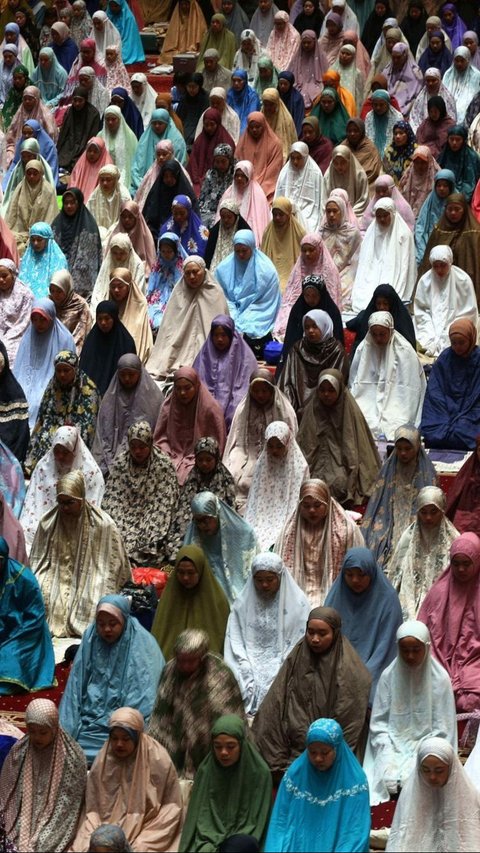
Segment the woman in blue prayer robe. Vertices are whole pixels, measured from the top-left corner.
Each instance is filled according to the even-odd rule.
[[[122,60],[125,65],[144,62],[145,56],[137,24],[134,16],[128,5],[127,0],[110,0],[107,6],[106,12],[108,17],[120,33],[122,40]]]
[[[55,678],[54,674],[55,664],[53,648],[45,613],[45,608],[39,585],[31,570],[9,556],[9,549],[5,538],[0,538],[0,695],[8,695],[23,690],[31,692],[51,688],[54,684]]]
[[[107,595],[100,599],[96,612],[96,621],[86,629],[76,656],[59,709],[61,726],[83,747],[89,766],[109,736],[108,720],[113,711],[124,706],[138,709],[148,723],[156,697],[157,687],[165,664],[165,660],[156,640],[130,613],[130,606],[126,597],[119,595]]]

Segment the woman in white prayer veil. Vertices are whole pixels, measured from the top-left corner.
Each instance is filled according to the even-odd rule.
[[[410,300],[415,283],[417,271],[415,255],[415,246],[413,234],[397,211],[394,201],[387,197],[378,199],[374,206],[375,218],[368,227],[361,247],[355,280],[352,291],[352,307],[355,314],[366,308],[376,287],[383,283],[390,283],[404,303]]]
[[[381,674],[374,697],[364,764],[369,784],[371,806],[387,800],[406,784],[415,766],[417,748],[422,738],[432,736],[446,738],[455,750],[457,746],[457,727],[454,695],[448,672],[431,656],[429,631],[425,625],[418,621],[411,620],[403,623],[398,629],[396,636],[398,650],[397,657]],[[410,847],[394,848],[405,850],[462,850],[456,847],[435,848],[421,845],[418,840]],[[423,823],[419,820],[417,831]]]
[[[319,231],[324,204],[325,195],[324,178],[320,169],[313,159],[309,155],[308,146],[303,142],[296,142],[291,146],[289,158],[280,172],[277,182],[275,193],[275,197],[281,196],[289,199],[296,206],[298,220],[303,221],[307,233]]]
[[[361,410],[374,437],[393,440],[396,429],[408,421],[418,427],[420,423],[426,387],[425,374],[419,359],[409,342],[395,329],[392,315],[385,311],[371,313],[368,323],[368,333],[357,349],[350,370],[350,390]]]
[[[478,851],[480,834],[480,794],[471,782],[453,747],[443,737],[427,737],[419,746],[415,767],[399,798],[386,848],[387,851],[406,851],[419,850],[437,853],[444,851]]]
[[[480,87],[480,71],[471,65],[471,55],[468,47],[462,46],[458,46],[454,52],[452,65],[445,73],[443,77],[443,84],[455,99],[458,123],[462,123],[464,119],[468,106],[477,93]]]
[[[404,618],[415,619],[425,596],[431,587],[450,562],[450,545],[460,534],[445,515],[446,499],[444,492],[436,486],[426,486],[418,492],[416,503],[417,516],[414,522],[408,526],[401,536],[389,563],[388,574],[393,586],[398,592]]]
[[[27,550],[29,552],[39,522],[43,515],[57,504],[56,484],[59,478],[72,470],[81,470],[85,478],[86,496],[88,501],[98,507],[101,506],[105,485],[102,473],[75,426],[62,426],[54,433],[50,450],[40,459],[32,474],[20,517],[20,521],[24,531]]]
[[[419,280],[415,294],[413,318],[417,340],[428,359],[433,360],[445,349],[450,346],[449,328],[455,319],[470,319],[476,328],[478,323],[478,314],[476,294],[472,280],[460,267],[453,265],[453,253],[449,245],[437,245],[431,251],[429,257],[431,268]]]
[[[209,92],[210,107],[217,109],[221,114],[222,118],[221,122],[223,126],[231,136],[235,143],[238,143],[240,135],[240,120],[237,114],[227,102],[227,94],[225,89],[221,87],[213,87]],[[203,130],[203,120],[204,112],[199,119],[195,132],[195,140]]]
[[[257,555],[253,561],[250,575],[242,591],[232,606],[227,625],[224,649],[224,659],[237,678],[245,705],[246,714],[254,716],[287,655],[303,637],[311,605],[285,566],[280,556],[269,551]]]

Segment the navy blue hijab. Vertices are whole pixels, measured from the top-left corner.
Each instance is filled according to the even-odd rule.
[[[144,127],[142,118],[140,112],[125,88],[121,87],[114,87],[111,92],[111,99],[115,94],[122,99],[123,103],[120,107],[123,116],[126,122],[139,140],[144,131]]]

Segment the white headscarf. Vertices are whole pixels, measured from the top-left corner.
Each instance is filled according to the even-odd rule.
[[[352,306],[355,314],[366,308],[377,286],[383,283],[388,283],[393,287],[403,301],[408,301],[411,296],[417,275],[414,238],[412,233],[398,212],[392,198],[380,198],[374,205],[374,214],[379,210],[390,212],[391,224],[386,228],[379,225],[376,219],[368,226],[360,251],[356,277],[352,291]]]
[[[260,547],[266,551],[274,545],[286,520],[296,509],[301,485],[309,476],[308,464],[288,425],[281,421],[274,421],[266,427],[264,447],[255,465],[245,513],[245,520],[251,524],[255,531]],[[286,456],[280,459],[273,457],[269,452],[267,446],[269,439],[276,437],[287,450]]]
[[[138,96],[135,93],[132,88],[131,98],[137,107],[142,117],[143,122],[145,129],[149,125],[152,113],[155,108],[156,96],[156,91],[148,82],[146,75],[143,73],[139,72],[132,75],[131,82],[139,82],[143,84],[143,90],[142,95]]]
[[[268,552],[259,554],[253,559],[251,575],[232,607],[227,625],[224,650],[225,663],[233,670],[239,684],[247,713],[255,714],[285,658],[304,634],[305,626],[311,607],[310,603],[277,554]],[[272,598],[263,598],[256,591],[253,578],[258,571],[270,572],[280,576],[280,588]]]
[[[416,766],[402,791],[396,809],[386,849],[390,851],[409,851],[415,849],[429,851],[475,851],[479,848],[480,826],[480,794],[468,777],[454,749],[444,737],[426,737],[418,748]],[[431,787],[422,776],[421,763],[430,754],[449,765],[450,769],[448,780],[443,787]]]
[[[414,301],[414,321],[416,337],[428,356],[436,358],[450,343],[448,332],[450,324],[457,319],[470,319],[476,328],[478,321],[477,301],[473,283],[468,274],[453,264],[453,253],[448,245],[438,245],[431,250],[429,257],[432,268],[419,279]],[[439,277],[433,268],[434,261],[441,261],[449,264],[449,272],[445,278]]]
[[[94,38],[97,49],[97,56],[101,56],[104,60],[107,47],[114,45],[121,49],[122,43],[122,39],[119,31],[110,20],[104,11],[97,11],[92,15],[92,29],[89,38]],[[94,20],[99,20],[103,22],[103,31],[97,30],[93,24]]]
[[[50,450],[42,457],[33,471],[21,514],[20,521],[24,531],[27,551],[30,550],[38,524],[43,515],[57,505],[57,497],[56,486],[57,480],[67,472],[58,468],[54,456],[53,450],[56,445],[60,445],[69,451],[74,453],[74,458],[70,470],[81,470],[85,478],[86,500],[100,508],[105,486],[103,476],[98,466],[75,426],[61,426],[53,435]]]
[[[362,411],[375,438],[383,436],[388,440],[392,440],[396,429],[408,421],[418,427],[420,423],[426,384],[425,375],[418,357],[406,339],[394,329],[393,317],[389,312],[381,311],[372,313],[368,321],[369,331],[357,349],[351,366],[349,383],[351,392]],[[374,341],[370,331],[373,325],[382,326],[391,330],[391,337],[386,346],[378,346]]]
[[[290,153],[300,153],[304,160],[304,167],[299,170],[293,168],[289,158],[279,174],[275,191],[275,197],[286,197],[296,206],[298,219],[303,223],[307,233],[319,231],[325,195],[324,178],[320,169],[313,159],[309,155],[308,146],[303,142],[295,142],[290,149]]]
[[[396,636],[397,643],[407,637],[413,637],[425,645],[425,655],[421,664],[414,668],[407,665],[399,654],[380,676],[372,708],[369,734],[364,763],[364,768],[368,778],[372,805],[389,800],[391,792],[397,791],[397,781],[403,787],[414,767],[417,747],[422,738],[429,735],[438,735],[449,739],[455,750],[457,745],[457,729],[455,704],[452,686],[447,671],[431,656],[429,631],[423,623],[411,620],[405,622],[398,628]],[[413,845],[412,849],[432,850],[436,848]]]
[[[443,79],[443,85],[448,89],[455,99],[457,114],[457,121],[461,124],[464,120],[466,111],[470,103],[480,89],[480,71],[471,65],[471,55],[469,49],[464,46],[458,46],[454,52],[453,58],[460,56],[467,60],[468,64],[466,69],[463,73],[459,73],[456,68],[453,61],[451,66],[445,73]]]

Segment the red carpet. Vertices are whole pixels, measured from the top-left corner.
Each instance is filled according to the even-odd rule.
[[[51,700],[58,706],[64,691],[69,672],[69,666],[62,663],[56,665],[55,670],[55,674],[57,686],[49,689],[31,693],[22,693],[6,696],[0,696],[0,716],[24,730],[24,723],[25,711],[30,701],[36,698],[46,698]]]

